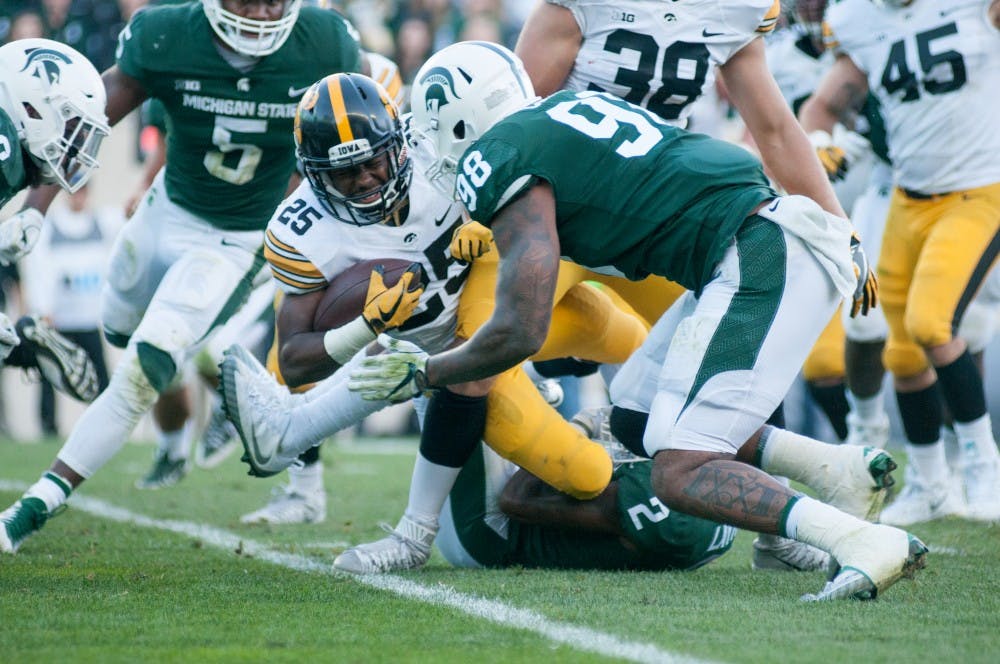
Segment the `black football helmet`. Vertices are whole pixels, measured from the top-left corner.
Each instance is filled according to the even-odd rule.
[[[404,217],[400,212],[407,203],[412,171],[398,110],[388,94],[377,82],[361,74],[340,74],[326,76],[309,88],[298,105],[294,126],[294,135],[299,159],[304,173],[321,204],[338,220],[361,226],[379,223],[399,224]],[[371,160],[386,158],[388,178],[377,190],[348,195],[337,190],[333,176],[340,169],[354,168]],[[370,201],[374,192],[379,196]]]

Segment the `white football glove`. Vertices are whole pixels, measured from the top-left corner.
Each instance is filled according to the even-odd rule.
[[[16,346],[20,345],[20,339],[17,334],[13,323],[6,314],[0,313],[0,361],[5,360]]]
[[[862,161],[871,150],[871,143],[867,138],[858,133],[847,128],[843,125],[838,123],[834,127],[832,134],[832,143],[844,151],[848,168]]]
[[[37,241],[40,234],[44,218],[42,214],[36,209],[28,207],[22,210],[0,224],[0,263],[7,265],[11,264],[31,251]]]
[[[356,370],[351,374],[348,387],[351,391],[359,392],[364,400],[387,400],[394,403],[405,401],[429,391],[425,371],[429,355],[415,344],[381,334],[377,340],[386,350],[382,353],[366,358]]]

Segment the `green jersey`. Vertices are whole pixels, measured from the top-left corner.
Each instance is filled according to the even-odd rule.
[[[200,3],[153,7],[137,13],[121,34],[117,57],[121,72],[140,81],[150,96],[161,101],[166,113],[167,144],[166,189],[171,201],[220,228],[231,230],[263,230],[284,194],[295,165],[293,123],[297,104],[304,91],[314,82],[330,73],[356,71],[360,68],[359,48],[345,21],[334,12],[308,7],[302,9],[291,35],[278,51],[257,61],[247,72],[235,68],[221,54],[212,28]]]
[[[615,470],[611,481],[618,483],[616,506],[624,537],[554,527],[522,524],[495,512],[496,498],[489,497],[496,478],[488,481],[483,452],[474,454],[460,472],[450,496],[451,517],[458,540],[466,552],[481,566],[500,567],[515,565],[536,568],[639,570],[693,569],[709,562],[730,549],[736,532],[735,528],[670,510],[658,500],[651,485],[651,462],[645,461],[623,464]]]
[[[19,192],[27,186],[27,176],[24,152],[22,151],[16,128],[10,118],[4,110],[0,107],[0,207],[6,204]]]
[[[562,256],[595,270],[610,267],[631,279],[640,279],[651,273],[661,275],[697,292],[706,284],[741,224],[760,203],[776,197],[758,160],[746,150],[732,144],[672,127],[652,113],[606,93],[561,91],[498,122],[467,150],[460,161],[456,189],[474,219],[487,225],[507,202],[540,179],[550,183],[556,200],[556,220]]]

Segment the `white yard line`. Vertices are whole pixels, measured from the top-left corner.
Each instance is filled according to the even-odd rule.
[[[353,579],[362,584],[425,603],[452,608],[462,613],[507,627],[529,631],[575,649],[634,662],[682,664],[708,664],[708,660],[700,660],[664,650],[653,644],[627,640],[605,632],[550,619],[532,610],[518,608],[501,602],[463,593],[443,585],[427,586],[396,575],[376,575],[354,576],[334,572],[331,566],[303,556],[273,550],[265,544],[231,532],[205,524],[186,521],[159,519],[139,514],[96,498],[75,494],[68,500],[74,508],[91,515],[119,522],[176,533],[200,540],[203,544],[232,552],[238,550],[257,559],[297,571],[312,572]],[[22,492],[29,486],[25,483],[0,479],[0,491]]]

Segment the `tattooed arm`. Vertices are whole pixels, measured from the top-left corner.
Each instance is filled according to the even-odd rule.
[[[499,373],[519,363],[540,349],[548,333],[558,270],[560,253],[555,221],[555,200],[550,184],[543,182],[536,185],[501,209],[490,224],[500,257],[495,309],[491,317],[466,343],[455,349],[430,358],[426,368],[428,383],[437,386],[479,379]]]
[[[834,125],[838,122],[849,128],[853,128],[857,113],[863,105],[868,92],[868,82],[866,76],[847,55],[840,54],[837,58],[812,95],[803,105],[799,113],[799,119],[806,132],[817,130],[832,132]]]

